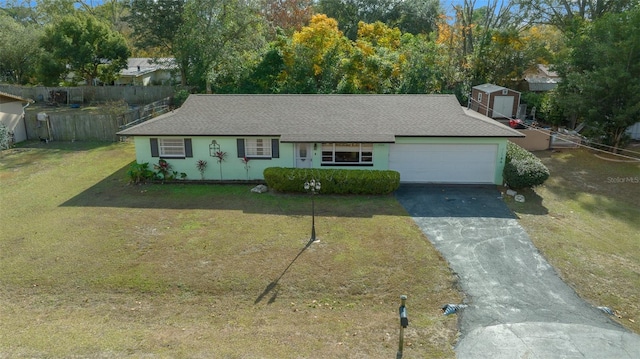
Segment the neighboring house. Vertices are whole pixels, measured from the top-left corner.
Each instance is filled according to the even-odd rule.
[[[25,109],[33,100],[23,98],[6,93],[0,91],[0,123],[4,124],[11,133],[13,133],[13,144],[27,140],[27,132],[24,117]]]
[[[263,179],[263,170],[268,167],[397,170],[401,176],[401,182],[430,183],[469,183],[502,184],[502,175],[508,138],[523,137],[519,132],[483,116],[468,114],[453,95],[190,95],[181,108],[120,132],[117,135],[134,137],[137,162],[154,164],[164,158],[176,172],[185,172],[189,179],[201,179],[195,163],[200,160],[208,161],[205,179],[221,179],[219,169],[224,180]],[[217,151],[226,152],[226,158],[220,165],[213,156]],[[247,169],[243,161],[246,156],[249,160]]]
[[[520,99],[520,92],[503,87],[491,84],[484,84],[473,87],[471,97],[469,100],[469,108],[488,117],[495,119],[506,119],[515,118],[518,114]]]
[[[559,76],[555,71],[551,71],[547,65],[539,64],[533,69],[525,72],[525,76],[524,81],[526,84],[526,90],[534,92],[544,92],[552,90],[556,87],[561,80]]]
[[[162,85],[168,85],[175,81],[179,81],[175,75],[177,68],[174,58],[161,58],[157,59],[149,58],[129,58],[127,68],[120,71],[120,77],[113,83],[116,85],[134,85],[139,86]]]

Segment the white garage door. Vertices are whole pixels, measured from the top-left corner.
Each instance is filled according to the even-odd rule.
[[[497,145],[449,144],[390,144],[389,168],[401,173],[401,182],[409,182],[456,183],[493,183],[496,169]]]

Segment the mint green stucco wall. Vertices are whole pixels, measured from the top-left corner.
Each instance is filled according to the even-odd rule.
[[[265,159],[253,159],[249,161],[249,167],[248,174],[241,160],[237,155],[237,137],[189,137],[192,142],[193,157],[181,159],[165,158],[174,171],[187,173],[187,179],[196,180],[201,179],[201,174],[196,168],[196,161],[205,160],[208,164],[204,174],[206,180],[220,180],[220,167],[216,158],[209,155],[209,146],[214,138],[220,145],[221,151],[227,152],[227,156],[222,165],[222,180],[256,180],[263,179],[263,170],[268,167],[295,167],[295,143],[279,143],[279,158]],[[495,184],[503,184],[502,173],[506,151],[507,138],[410,138],[396,138],[396,143],[410,144],[494,144],[498,146],[495,175]],[[377,143],[373,145],[373,166],[321,166],[322,152],[319,142],[313,151],[313,168],[352,169],[362,169],[385,170],[389,168],[389,143]],[[150,136],[136,136],[134,140],[136,151],[136,162],[141,163],[149,162],[151,166],[158,162],[159,158],[151,156],[150,138],[182,138],[184,137]]]
[[[207,167],[204,174],[206,180],[220,180],[220,165],[215,157],[211,157],[209,153],[209,146],[214,138],[218,142],[221,151],[228,153],[222,164],[222,180],[250,180],[263,179],[263,170],[268,167],[294,167],[293,153],[294,155],[293,144],[287,143],[280,143],[279,154],[281,158],[265,159],[250,159],[248,173],[245,169],[243,162],[238,158],[236,137],[186,137],[192,140],[193,157],[181,159],[165,158],[174,171],[187,173],[187,179],[200,180],[202,176],[195,166],[198,160],[207,160]],[[136,136],[134,141],[136,150],[136,162],[141,163],[147,162],[152,165],[159,162],[159,158],[151,156],[150,138],[184,138],[180,137],[153,136],[149,137],[143,136]]]

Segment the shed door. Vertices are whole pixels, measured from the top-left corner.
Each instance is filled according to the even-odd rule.
[[[498,145],[493,144],[390,144],[389,169],[398,171],[401,175],[401,182],[410,183],[494,183],[497,160]]]
[[[513,112],[514,96],[497,96],[494,98],[493,111],[493,118],[498,118],[502,117],[506,118],[510,118],[514,115]]]

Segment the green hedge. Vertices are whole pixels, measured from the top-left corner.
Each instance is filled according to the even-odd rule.
[[[503,173],[504,180],[509,187],[517,189],[537,186],[543,184],[548,178],[550,174],[548,168],[534,155],[530,152],[512,142],[508,142],[507,147],[506,161]]]
[[[334,169],[312,169],[269,167],[264,170],[263,174],[266,182],[269,188],[282,192],[305,192],[304,187],[304,182],[314,179],[322,183],[321,193],[326,194],[388,194],[394,191],[399,187],[400,181],[400,175],[397,171],[385,170],[356,170]]]

